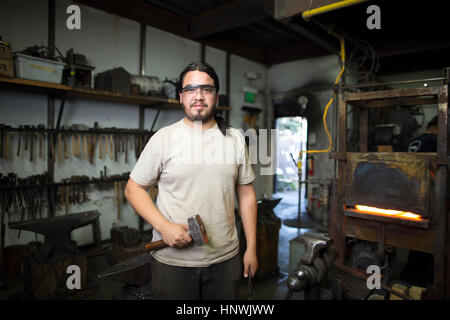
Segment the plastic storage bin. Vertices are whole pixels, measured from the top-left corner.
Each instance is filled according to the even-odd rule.
[[[63,70],[66,64],[58,61],[39,58],[18,53],[17,52],[14,56],[16,77],[21,78],[41,81],[55,83],[62,83],[62,78]]]

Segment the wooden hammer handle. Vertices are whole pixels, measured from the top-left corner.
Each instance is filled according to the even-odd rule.
[[[162,240],[160,240],[158,241],[153,242],[146,244],[145,245],[145,251],[151,251],[161,249],[169,246]]]

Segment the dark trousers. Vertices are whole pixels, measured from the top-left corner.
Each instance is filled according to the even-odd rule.
[[[235,257],[220,263],[206,267],[179,267],[167,265],[159,262],[155,259],[152,260],[151,268],[152,280],[152,293],[153,299],[160,300],[235,300],[238,294],[240,277],[243,271],[240,255],[236,255]]]

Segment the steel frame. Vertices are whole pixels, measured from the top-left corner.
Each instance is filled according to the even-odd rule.
[[[448,254],[449,245],[447,235],[450,228],[446,210],[448,167],[448,134],[449,130],[448,113],[448,84],[427,87],[358,92],[349,92],[339,89],[338,96],[338,148],[336,153],[330,154],[337,162],[338,171],[334,182],[333,195],[330,218],[330,235],[340,253],[337,264],[348,270],[348,266],[344,266],[344,262],[346,246],[346,237],[376,242],[382,247],[386,244],[432,253],[434,257],[434,283],[430,290],[428,297],[435,299],[450,299],[450,258]],[[360,152],[367,152],[368,139],[368,108],[379,107],[391,107],[398,104],[408,106],[423,104],[424,101],[437,104],[438,114],[438,142],[436,155],[430,155],[430,161],[437,163],[435,194],[433,210],[430,214],[430,224],[428,229],[416,228],[409,226],[392,224],[385,221],[373,221],[345,215],[345,205],[347,160],[347,108],[349,104],[360,109],[359,117],[360,131]]]

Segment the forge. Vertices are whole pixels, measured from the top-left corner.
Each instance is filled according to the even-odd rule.
[[[433,283],[427,288],[430,299],[445,299],[450,297],[450,278],[447,233],[448,235],[447,203],[449,199],[447,182],[448,178],[448,85],[441,86],[356,92],[342,89],[339,93],[339,120],[338,151],[331,155],[337,162],[337,177],[334,183],[330,221],[330,235],[340,253],[336,265],[356,273],[360,271],[345,265],[345,258],[349,250],[348,243],[355,239],[377,244],[377,253],[380,257],[391,247],[399,247],[432,254],[434,263]],[[369,109],[397,106],[410,107],[422,104],[424,99],[437,105],[438,125],[437,153],[397,152],[369,152],[368,147],[369,130],[368,125]],[[347,152],[347,118],[349,105],[355,107],[359,132],[359,152]]]

